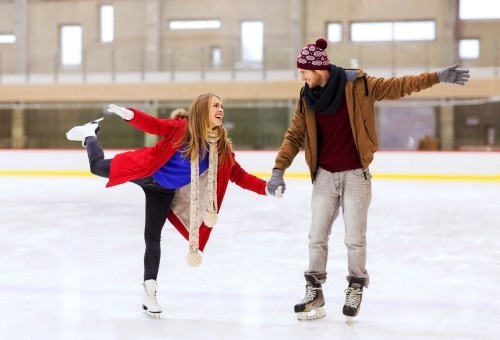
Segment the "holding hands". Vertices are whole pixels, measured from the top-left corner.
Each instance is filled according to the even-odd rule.
[[[286,188],[286,185],[283,178],[284,173],[285,172],[281,170],[276,168],[272,170],[272,174],[271,177],[267,183],[266,187],[266,191],[267,195],[271,195],[281,199]]]
[[[117,115],[126,120],[130,120],[133,119],[134,115],[134,112],[130,110],[123,107],[118,106],[114,104],[110,104],[107,111],[110,112],[117,114]]]

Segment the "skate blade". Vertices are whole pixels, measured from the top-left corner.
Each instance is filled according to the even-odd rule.
[[[322,318],[326,316],[326,314],[323,307],[318,307],[308,312],[301,312],[297,313],[297,318],[299,321],[312,320]]]
[[[149,317],[156,319],[160,319],[161,317],[161,312],[152,312],[145,310],[144,313]]]
[[[143,312],[148,316],[155,319],[160,319],[161,315],[161,311],[159,312],[152,312],[148,310],[146,306],[143,305]]]
[[[105,117],[101,117],[101,118],[91,121],[93,122],[87,123],[88,124],[96,124],[105,119],[103,118]]]
[[[355,315],[353,316],[349,316],[344,314],[346,317],[346,324],[352,324],[354,322],[354,318],[359,314],[360,309],[359,307]]]

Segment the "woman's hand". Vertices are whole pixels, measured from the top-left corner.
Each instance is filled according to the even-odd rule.
[[[117,114],[117,115],[126,120],[130,120],[133,119],[134,115],[134,112],[126,108],[118,106],[114,104],[110,104],[107,111],[110,112]]]

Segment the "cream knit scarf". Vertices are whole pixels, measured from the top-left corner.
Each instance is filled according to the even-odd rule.
[[[198,158],[191,160],[191,186],[190,209],[189,244],[188,261],[189,265],[195,267],[200,265],[202,260],[199,250],[199,232],[200,198],[199,156]],[[209,155],[208,178],[208,207],[203,219],[203,222],[210,228],[214,226],[217,220],[217,180],[218,158],[218,153],[217,142],[219,138],[217,131],[212,130],[208,133]]]

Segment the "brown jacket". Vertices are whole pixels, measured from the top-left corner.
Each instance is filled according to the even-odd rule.
[[[369,76],[361,70],[357,70],[356,80],[346,82],[345,93],[351,127],[361,164],[365,169],[369,166],[378,147],[378,140],[375,125],[375,101],[384,100],[396,100],[415,92],[421,91],[439,83],[437,73],[424,73],[414,76],[407,76],[384,79]],[[312,181],[314,180],[317,169],[317,157],[318,153],[316,120],[315,111],[309,108],[302,95],[303,89],[295,108],[295,113],[290,126],[285,134],[284,140],[275,159],[275,167],[284,171],[289,167],[302,146],[304,146],[306,163],[308,164]],[[355,72],[350,69],[345,72]]]

